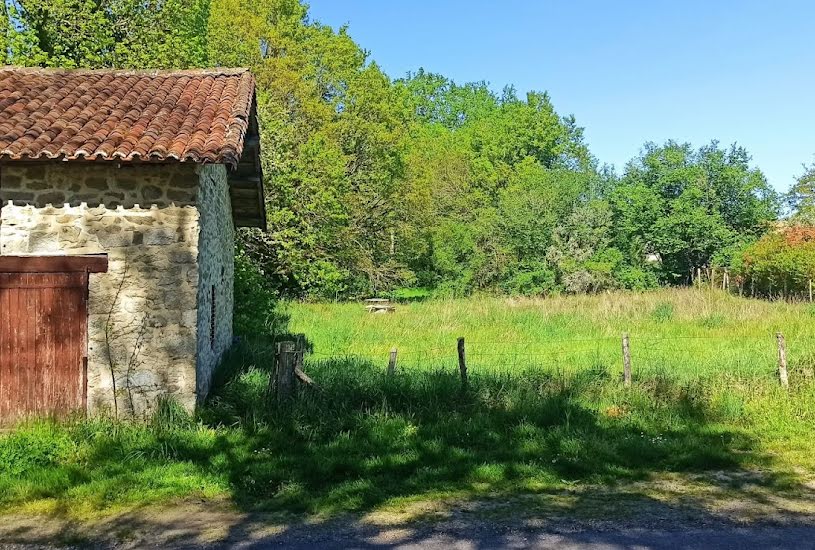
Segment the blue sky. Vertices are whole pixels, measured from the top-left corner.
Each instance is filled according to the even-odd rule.
[[[815,160],[815,2],[796,1],[615,1],[360,0],[311,0],[311,18],[334,27],[348,23],[350,34],[392,78],[423,67],[461,82],[486,80],[496,91],[512,83],[521,94],[529,90],[548,90],[559,113],[574,114],[586,131],[587,142],[597,159],[622,168],[627,160],[636,155],[645,141],[685,140],[697,146],[716,139],[725,144],[736,142],[747,148],[774,187],[785,191],[802,171],[801,165]]]

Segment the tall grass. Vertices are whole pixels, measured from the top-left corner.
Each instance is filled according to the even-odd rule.
[[[699,292],[666,291],[647,295],[615,295],[538,301],[490,298],[468,301],[431,302],[401,306],[395,315],[367,315],[359,304],[287,305],[291,332],[305,332],[314,352],[307,356],[306,369],[318,387],[301,388],[293,401],[279,408],[266,394],[274,347],[272,341],[246,340],[232,352],[217,374],[214,391],[194,418],[168,400],[162,401],[152,422],[139,424],[99,418],[62,423],[34,422],[0,438],[0,509],[60,513],[80,517],[181,498],[227,498],[240,507],[326,515],[373,510],[415,499],[470,498],[648,479],[658,474],[762,468],[771,487],[780,490],[815,471],[811,443],[815,434],[815,383],[804,371],[809,324],[815,319],[806,307],[745,301]],[[551,340],[560,340],[555,353],[536,363],[521,356],[479,354],[473,343],[470,385],[462,388],[454,364],[403,360],[406,349],[443,345],[453,353],[458,334],[500,350],[500,342],[524,343],[540,354]],[[794,360],[789,393],[781,389],[772,377],[772,332],[780,328],[786,332]],[[633,388],[624,388],[619,379],[618,332],[631,331],[636,375]],[[646,369],[642,343],[646,335],[676,340],[676,348],[661,348],[662,360]],[[610,340],[596,355],[565,354],[564,341]],[[743,340],[767,338],[770,351],[766,358],[734,342],[732,335]],[[395,376],[386,376],[387,349],[400,346],[400,363]],[[731,346],[713,353],[710,336],[719,336]],[[704,369],[691,364],[700,349],[708,355]],[[548,357],[564,357],[560,367]]]
[[[542,299],[493,297],[401,304],[394,315],[370,315],[358,304],[289,304],[290,332],[306,333],[316,357],[360,357],[380,364],[387,361],[391,347],[398,347],[401,368],[416,369],[454,368],[456,361],[456,338],[464,335],[471,369],[483,371],[517,370],[533,366],[554,370],[580,371],[598,365],[611,370],[621,369],[620,333],[630,332],[635,374],[668,374],[690,378],[720,374],[773,377],[777,355],[775,332],[782,331],[788,339],[791,367],[805,374],[815,369],[815,308],[809,305],[741,299],[726,293],[704,289],[665,289],[642,294],[622,293]]]

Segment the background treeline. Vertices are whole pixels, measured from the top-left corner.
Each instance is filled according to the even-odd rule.
[[[805,230],[789,237],[779,227],[815,223],[815,166],[809,168],[786,197],[775,193],[743,148],[712,143],[697,149],[683,143],[646,144],[618,175],[594,159],[574,118],[557,114],[547,93],[518,94],[511,86],[496,94],[486,83],[458,84],[440,75],[420,71],[392,81],[342,29],[336,31],[309,19],[306,5],[297,0],[5,0],[0,15],[0,50],[7,63],[41,66],[167,68],[250,66],[257,78],[269,225],[269,232],[243,231],[239,256],[240,284],[262,284],[291,296],[334,299],[413,288],[448,294],[463,294],[483,289],[525,294],[598,291],[615,288],[643,289],[665,284],[687,284],[697,268],[724,266],[765,294],[781,288],[799,292],[813,275],[811,241]],[[779,215],[794,214],[781,225]]]

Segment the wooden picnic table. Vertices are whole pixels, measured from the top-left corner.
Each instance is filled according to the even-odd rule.
[[[391,303],[389,299],[381,298],[371,298],[365,300],[366,304],[366,309],[371,313],[391,313],[395,312],[395,306]]]

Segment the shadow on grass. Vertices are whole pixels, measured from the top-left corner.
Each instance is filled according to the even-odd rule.
[[[756,440],[739,426],[731,406],[719,407],[703,383],[689,384],[658,376],[640,382],[627,390],[602,366],[579,374],[556,374],[533,370],[508,374],[472,374],[469,386],[463,390],[456,372],[403,372],[388,378],[382,366],[351,358],[308,362],[305,367],[319,387],[302,389],[286,407],[273,406],[266,393],[274,346],[269,342],[245,341],[224,361],[219,382],[197,419],[190,418],[167,401],[149,426],[98,419],[63,425],[42,423],[23,427],[0,442],[0,506],[7,508],[45,500],[53,513],[65,513],[80,506],[88,512],[148,505],[178,498],[225,495],[244,512],[279,512],[333,517],[348,512],[362,513],[439,499],[478,500],[518,494],[550,495],[579,486],[625,486],[663,474],[737,470],[767,463]],[[768,475],[749,483],[782,488],[792,486],[785,477]]]
[[[658,377],[626,391],[603,369],[570,376],[531,371],[510,374],[474,375],[465,391],[455,372],[410,372],[387,377],[380,366],[352,358],[307,363],[309,374],[318,382],[319,388],[301,388],[298,397],[284,409],[271,406],[264,393],[269,377],[263,365],[271,364],[268,350],[260,348],[235,352],[232,378],[215,392],[202,416],[206,424],[235,427],[219,436],[206,450],[175,445],[175,460],[191,461],[214,475],[226,476],[235,502],[243,508],[327,514],[370,511],[390,502],[445,496],[475,497],[504,492],[530,492],[566,487],[576,482],[599,484],[643,480],[653,473],[739,469],[745,461],[760,462],[751,436],[727,423],[698,388]]]

